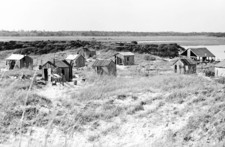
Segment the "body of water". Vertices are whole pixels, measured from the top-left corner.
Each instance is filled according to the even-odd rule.
[[[197,48],[204,47],[208,49],[210,51],[216,56],[216,60],[224,60],[225,58],[225,45],[217,45],[209,46],[211,45],[207,45],[205,46],[181,46],[185,48],[185,49],[190,48]]]

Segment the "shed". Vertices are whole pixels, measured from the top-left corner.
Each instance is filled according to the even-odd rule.
[[[42,77],[47,81],[51,81],[54,76],[55,75],[59,75],[63,81],[71,81],[72,79],[72,68],[69,63],[65,60],[61,60],[53,59],[53,61],[48,61],[44,64],[42,66]]]
[[[206,48],[189,48],[187,49],[179,55],[194,59],[195,61],[204,62],[214,61],[215,59],[215,55],[212,53]]]
[[[28,68],[32,69],[33,67],[33,59],[30,57],[26,55],[17,54],[13,54],[11,55],[7,58],[6,59],[6,63],[8,66],[10,70],[17,68],[18,69],[24,68]]]
[[[215,65],[215,77],[225,77],[225,60],[224,60],[220,62],[216,64]]]
[[[75,54],[77,55],[68,55],[66,59],[68,62],[68,64],[69,62],[72,67],[77,67],[77,68],[86,66],[85,65],[85,58],[81,55]]]
[[[96,55],[96,50],[95,50],[91,48],[83,47],[85,48],[78,49],[77,54],[79,54],[86,58],[88,58],[92,57]]]
[[[189,58],[180,58],[173,63],[174,71],[175,73],[184,74],[191,74],[196,73],[196,62]]]
[[[118,53],[117,53],[113,56],[115,56],[115,63],[119,65],[134,65],[134,53],[128,52],[120,52]]]
[[[102,75],[112,75],[116,76],[117,72],[116,65],[112,60],[96,60],[93,64],[92,66],[96,72],[97,74]]]

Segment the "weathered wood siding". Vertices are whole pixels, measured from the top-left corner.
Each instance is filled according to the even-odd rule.
[[[134,57],[135,56],[127,56],[129,55],[125,56],[119,54],[117,55],[116,56],[116,64],[121,65],[134,65],[135,62]]]
[[[215,67],[215,77],[225,77],[225,68]]]
[[[65,80],[67,81],[71,81],[72,76],[71,78],[71,72],[69,67],[64,67],[62,68],[53,66],[53,65],[48,62],[43,66],[42,67],[42,77],[45,78],[44,71],[44,69],[48,69],[48,73],[50,68],[51,69],[51,73],[53,74],[57,74],[61,76],[62,76],[63,71],[64,69]]]
[[[184,74],[191,74],[196,73],[196,65],[184,65],[180,60],[178,61],[174,64],[174,71],[175,73]]]
[[[27,56],[26,56],[20,60],[20,64],[21,62],[20,67],[21,68],[28,68],[33,69],[33,59],[31,57]]]
[[[102,75],[111,75],[116,76],[117,74],[116,64],[113,62],[112,62],[107,66],[102,67],[98,66],[100,67],[95,67],[95,70],[97,74]]]
[[[72,61],[72,66],[75,67],[84,67],[85,65],[85,58],[83,56],[79,56],[78,58]]]
[[[71,80],[70,77],[70,72],[69,68],[57,68],[56,72],[55,73],[60,75],[61,77],[64,69],[65,82],[66,81],[70,81]]]

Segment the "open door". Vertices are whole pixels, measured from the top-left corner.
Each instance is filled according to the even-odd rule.
[[[175,65],[174,68],[174,72],[177,73],[177,65]]]
[[[13,60],[9,62],[9,69],[14,69],[16,62]]]
[[[47,81],[48,81],[48,69],[44,69],[44,80]]]

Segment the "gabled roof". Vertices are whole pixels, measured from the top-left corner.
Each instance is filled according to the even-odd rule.
[[[11,55],[7,58],[5,59],[8,60],[20,60],[25,57],[23,56],[25,55],[17,54],[13,54]]]
[[[76,59],[80,56],[82,56],[77,54],[75,55],[68,55],[66,59],[67,60],[75,60]]]
[[[66,67],[70,67],[69,63],[65,62],[67,61],[59,60],[55,60],[55,66],[58,67],[65,68]]]
[[[134,56],[134,53],[130,52],[118,52],[120,53],[116,53],[115,55],[120,54],[124,56]]]
[[[216,64],[215,63],[215,67],[220,67],[225,68],[225,60],[224,60],[220,62]]]
[[[55,67],[65,68],[70,67],[69,63],[65,62],[67,61],[59,60],[56,59],[52,61],[47,61],[46,63],[41,66],[43,66],[48,63],[54,66]]]
[[[87,48],[79,48],[77,51],[78,53],[83,50],[85,52],[89,52],[91,51]]]
[[[214,57],[216,56],[212,53],[206,48],[189,48],[194,54],[200,57]]]
[[[182,57],[180,58],[179,59],[175,61],[173,65],[178,61],[180,60],[184,65],[195,65],[196,63],[196,62],[189,58]]]
[[[104,67],[102,66],[107,66],[112,62],[114,61],[111,60],[96,60],[93,64],[92,66],[95,67],[99,66]]]
[[[81,48],[77,49],[76,53],[79,53],[81,51],[87,52],[96,51],[95,49],[86,47]]]

